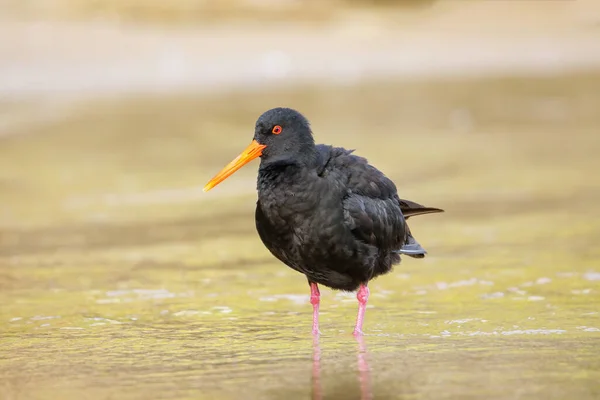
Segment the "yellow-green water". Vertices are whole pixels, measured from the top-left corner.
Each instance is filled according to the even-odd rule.
[[[600,190],[598,177],[600,79],[593,74],[562,77],[463,82],[369,84],[355,89],[313,88],[257,94],[226,95],[209,99],[182,97],[104,101],[74,106],[56,120],[35,124],[35,104],[7,106],[31,108],[31,120],[0,140],[0,392],[3,398],[160,398],[387,399],[494,398],[594,399],[600,397]],[[355,295],[322,290],[320,341],[314,344],[310,332],[311,314],[306,279],[273,259],[262,245],[254,229],[255,163],[205,195],[200,191],[205,182],[250,142],[255,117],[262,111],[277,104],[297,107],[311,119],[318,141],[354,148],[395,180],[403,197],[445,209],[447,213],[410,219],[413,232],[430,253],[424,260],[405,259],[393,272],[372,282],[363,343],[351,337],[356,309]]]

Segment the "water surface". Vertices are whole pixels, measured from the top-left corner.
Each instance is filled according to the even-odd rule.
[[[600,190],[594,171],[598,171],[598,78],[582,77],[461,83],[376,85],[355,89],[324,89],[205,100],[185,98],[116,101],[84,105],[65,118],[3,139],[0,145],[0,193],[2,200],[0,235],[0,391],[4,398],[185,398],[344,399],[513,398],[592,399],[600,397],[600,247]],[[424,260],[407,259],[390,274],[373,281],[362,342],[351,336],[356,310],[355,295],[322,290],[321,337],[315,343],[310,333],[311,309],[305,278],[274,260],[260,242],[253,226],[255,166],[249,167],[206,195],[199,188],[250,141],[254,118],[276,98],[283,104],[295,104],[311,117],[319,141],[343,144],[366,156],[396,181],[403,197],[446,209],[447,213],[411,219],[413,232],[430,252]]]

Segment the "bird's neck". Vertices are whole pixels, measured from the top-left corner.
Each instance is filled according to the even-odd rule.
[[[319,161],[319,154],[314,144],[299,149],[295,152],[287,152],[277,155],[273,155],[261,158],[260,170],[266,170],[264,171],[285,169],[288,167],[297,167],[303,169],[309,170],[317,168]]]
[[[279,156],[274,156],[261,159],[258,175],[258,191],[261,192],[275,190],[289,190],[289,188],[300,185],[312,176],[318,167],[318,153],[316,151],[308,153],[304,152],[301,157],[295,157],[291,154],[286,154]]]

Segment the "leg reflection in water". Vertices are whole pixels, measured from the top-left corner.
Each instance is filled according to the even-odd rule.
[[[366,346],[364,340],[364,336],[360,335],[355,337],[358,343],[358,358],[357,362],[358,368],[358,377],[360,385],[361,393],[361,400],[373,399],[371,388],[370,381],[370,373],[368,361],[368,354]]]
[[[312,381],[312,400],[322,400],[322,390],[320,376],[320,362],[321,352],[319,342],[319,335],[313,335],[313,358]]]
[[[365,342],[364,336],[360,335],[355,337],[358,344],[357,358],[358,380],[361,394],[360,399],[363,400],[371,400],[373,397],[370,382],[370,371],[368,361],[368,353]],[[313,353],[312,376],[312,400],[323,400],[323,393],[321,379],[321,350],[319,342],[319,335],[313,337]]]

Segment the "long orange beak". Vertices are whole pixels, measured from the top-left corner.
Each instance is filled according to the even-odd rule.
[[[204,193],[211,189],[230,176],[246,164],[256,158],[262,155],[262,151],[266,146],[259,143],[254,139],[247,148],[237,157],[226,166],[216,175],[209,181],[203,189]]]

